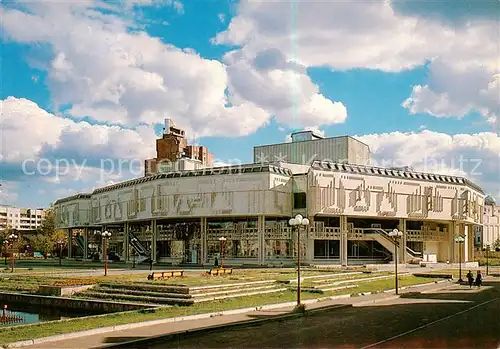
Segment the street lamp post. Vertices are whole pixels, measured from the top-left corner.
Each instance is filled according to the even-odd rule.
[[[306,218],[304,218],[299,214],[289,220],[289,224],[292,228],[297,226],[297,284],[297,306],[300,306],[301,302],[301,279],[300,275],[301,267],[301,263],[300,259],[301,253],[300,247],[301,243],[300,236],[301,231],[301,227],[307,227],[309,224],[309,220]]]
[[[108,245],[108,240],[111,236],[111,232],[108,232],[107,230],[103,232],[102,233],[101,235],[104,240],[104,262],[105,272],[104,276],[107,276],[108,270],[108,255],[107,251]]]
[[[136,268],[136,252],[134,247],[133,249],[133,264],[132,268]],[[130,242],[134,243],[131,245],[135,245],[135,242],[139,241],[134,237],[130,239]]]
[[[62,240],[58,240],[57,243],[59,247],[59,264],[61,267],[62,263],[62,250],[63,242]]]
[[[486,275],[489,275],[489,255],[490,245],[486,245]]]
[[[14,234],[10,234],[8,237],[11,242],[11,247],[12,251],[11,258],[11,272],[14,272],[15,262],[15,254],[14,256],[15,250],[15,243],[18,237],[19,236],[13,233]]]
[[[401,238],[403,234],[402,232],[397,229],[392,230],[394,231],[389,232],[389,236],[393,238],[393,242],[395,247],[394,255],[395,269],[395,294],[397,295],[399,294],[398,275],[398,254],[399,238]]]
[[[223,236],[219,238],[220,246],[220,268],[223,268],[223,261],[224,253],[225,243],[227,239]]]
[[[7,261],[8,249],[9,242],[8,240],[4,240],[3,242],[4,252],[5,253],[4,256],[4,264],[7,265]]]
[[[462,270],[461,266],[462,260],[462,249],[461,244],[465,242],[465,238],[462,236],[459,236],[455,237],[455,242],[458,243],[459,249],[459,277],[458,282],[461,283],[463,282],[462,275]]]

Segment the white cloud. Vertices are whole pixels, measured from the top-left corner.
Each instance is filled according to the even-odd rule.
[[[500,135],[489,132],[471,134],[459,134],[451,135],[425,130],[420,132],[406,133],[396,132],[359,136],[355,137],[369,145],[372,152],[373,164],[383,166],[411,166],[418,171],[439,173],[466,177],[479,185],[489,194],[500,197]]]
[[[234,100],[250,101],[273,114],[279,123],[294,127],[315,126],[342,123],[347,119],[347,108],[340,102],[334,102],[324,96],[320,93],[319,88],[306,73],[305,67],[287,60],[283,53],[275,49],[270,49],[252,54],[245,50],[232,51],[225,55],[224,61],[227,65],[229,84],[233,93]]]
[[[74,160],[79,162],[106,159],[143,159],[154,155],[154,141],[156,137],[152,128],[140,127],[134,130],[121,128],[117,126],[92,125],[86,122],[77,122],[49,113],[42,109],[35,103],[23,98],[8,97],[4,100],[0,100],[0,109],[2,113],[1,123],[2,145],[0,152],[0,160],[4,163],[15,163],[19,164],[28,159],[39,159],[43,157],[58,159]]]
[[[0,204],[3,205],[14,205],[17,203],[19,196],[17,192],[16,191],[18,188],[18,183],[10,181],[2,181],[0,184]]]
[[[499,10],[500,4],[491,2],[491,9],[479,16],[472,15],[470,2],[444,3],[458,8],[451,11],[444,5],[439,9],[424,2],[375,0],[367,2],[349,1],[290,2],[277,0],[264,2],[242,1],[239,6],[237,15],[231,21],[226,31],[220,33],[214,38],[214,42],[223,44],[240,45],[247,55],[255,54],[271,48],[279,50],[289,60],[300,63],[307,67],[330,67],[337,70],[364,68],[381,70],[389,72],[399,72],[429,63],[430,79],[423,85],[415,86],[412,94],[404,104],[411,113],[423,112],[438,116],[448,116],[461,117],[471,111],[477,111],[493,122],[498,115],[499,101],[498,78],[493,77],[500,72],[500,62],[498,54],[498,18],[490,13]],[[470,18],[456,20],[442,19],[462,12],[471,13]],[[472,9],[483,6],[484,2],[472,4]],[[426,14],[438,10],[443,11],[438,15]]]
[[[202,58],[192,50],[182,50],[136,30],[134,23],[114,14],[118,9],[114,8],[106,13],[91,9],[91,5],[103,7],[102,3],[88,1],[84,2],[54,3],[22,3],[30,12],[11,8],[1,8],[2,26],[6,34],[13,40],[27,44],[40,43],[47,44],[52,48],[53,56],[48,67],[48,83],[56,108],[67,105],[73,105],[67,113],[75,118],[89,117],[100,122],[132,126],[142,123],[153,124],[162,122],[165,117],[173,118],[179,125],[199,136],[216,134],[230,136],[246,135],[266,124],[271,116],[267,111],[245,100],[233,101],[226,94],[228,76],[222,62]],[[30,30],[23,24],[30,22]]]

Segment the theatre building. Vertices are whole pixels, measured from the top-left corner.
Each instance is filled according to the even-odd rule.
[[[307,264],[353,265],[392,262],[395,249],[389,232],[397,228],[402,232],[398,257],[401,262],[421,259],[427,262],[455,262],[472,260],[474,251],[474,232],[483,224],[484,192],[465,178],[416,172],[409,168],[382,168],[370,166],[370,152],[368,146],[351,137],[322,138],[309,131],[294,134],[290,143],[254,147],[254,164],[213,168],[211,164],[212,156],[205,147],[188,146],[183,132],[170,123],[157,143],[158,157],[146,161],[147,167],[143,177],[55,201],[57,227],[68,231],[70,257],[102,256],[102,230],[111,232],[109,243],[110,258],[140,262],[151,258],[155,263],[174,264],[212,265],[223,249],[224,263],[234,265],[293,265],[297,256],[297,240],[301,243],[301,259]],[[299,213],[310,220],[310,225],[300,230],[300,240],[297,231],[288,225],[289,219]],[[459,235],[466,239],[462,244],[454,241]],[[219,240],[222,236],[226,239],[223,245]],[[164,146],[163,141],[173,146]]]

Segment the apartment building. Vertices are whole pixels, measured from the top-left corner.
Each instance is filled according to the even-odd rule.
[[[0,208],[0,230],[4,230],[8,226],[13,229],[21,231],[31,231],[40,228],[45,215],[44,209],[21,208],[1,205]]]

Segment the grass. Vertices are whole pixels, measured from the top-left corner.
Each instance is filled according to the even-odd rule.
[[[287,290],[279,293],[250,296],[203,303],[197,303],[188,307],[180,307],[176,306],[151,310],[142,310],[130,312],[110,314],[92,317],[71,319],[57,322],[50,322],[31,325],[0,328],[0,344],[5,344],[13,342],[73,332],[88,330],[103,327],[181,316],[223,311],[233,309],[245,308],[292,301],[296,300],[296,292]],[[362,283],[354,290],[341,290],[319,294],[307,292],[302,292],[302,300],[344,294],[374,292],[380,292],[394,287],[394,279],[383,279]],[[423,278],[411,276],[401,276],[400,281],[400,287],[430,282],[435,282],[437,279]]]
[[[486,266],[487,263],[487,261],[489,266],[500,266],[500,258],[488,258],[488,260],[485,258],[477,258],[474,260],[478,262],[480,266]]]
[[[260,269],[258,270],[235,270],[233,275],[215,276],[204,276],[202,271],[187,272],[184,277],[178,277],[166,280],[152,281],[146,280],[150,272],[117,275],[99,276],[83,276],[57,275],[57,272],[53,273],[39,273],[32,271],[24,273],[6,273],[0,274],[0,291],[37,292],[39,285],[50,285],[55,283],[78,279],[83,283],[94,283],[105,282],[114,283],[168,285],[176,284],[180,285],[197,286],[226,284],[267,280],[288,280],[296,278],[296,273],[294,269],[281,269],[277,270],[271,269]],[[307,277],[324,273],[318,271],[307,271],[302,274]]]

